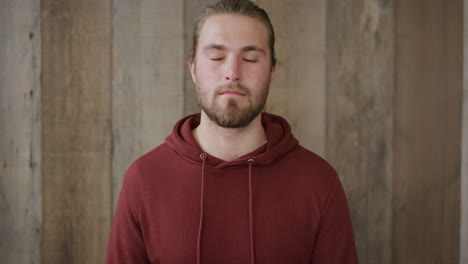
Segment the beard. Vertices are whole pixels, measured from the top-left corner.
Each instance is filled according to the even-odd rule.
[[[239,84],[235,84],[220,86],[215,89],[215,98],[219,92],[227,89],[231,89],[240,91],[249,97],[249,107],[241,108],[236,99],[229,99],[225,107],[222,106],[213,99],[211,106],[206,100],[208,95],[201,93],[198,86],[197,89],[198,102],[201,108],[206,114],[208,118],[219,126],[225,128],[240,128],[245,127],[253,121],[262,111],[266,103],[269,90],[269,81],[262,90],[259,102],[256,104],[252,103],[250,99],[250,90],[247,88]]]

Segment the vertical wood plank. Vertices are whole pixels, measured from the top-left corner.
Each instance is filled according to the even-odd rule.
[[[188,66],[188,60],[192,54],[193,37],[193,33],[195,21],[202,11],[205,6],[214,3],[218,0],[184,0],[185,7],[184,18],[185,45],[184,48],[185,51],[184,56],[185,59],[184,64],[184,107],[183,111],[184,115],[200,112],[200,108],[198,104],[195,85],[193,82]]]
[[[41,195],[40,136],[40,58],[40,9],[38,0],[27,0],[23,1],[8,0],[0,2],[0,263],[40,263],[40,252],[42,225]]]
[[[460,188],[460,135],[462,76],[462,1],[424,0],[406,1],[396,1],[396,56],[395,123],[394,202],[394,263],[458,263],[459,254]]]
[[[325,152],[325,53],[325,30],[326,0],[305,0],[295,1],[293,5],[280,0],[258,0],[257,3],[268,12],[276,33],[276,44],[277,66],[271,86],[266,111],[284,116],[290,123],[295,135],[303,146],[323,156]]]
[[[444,122],[441,126],[447,125],[448,134],[444,135],[445,145],[443,150],[448,152],[444,169],[444,174],[440,175],[444,180],[445,194],[443,216],[444,229],[443,238],[443,248],[444,253],[443,258],[443,263],[457,263],[460,258],[459,252],[460,240],[459,242],[460,234],[461,192],[460,188],[461,174],[461,142],[463,87],[463,0],[457,0],[453,1],[443,1],[446,5],[445,12],[441,12],[441,16],[446,18],[444,34],[445,36],[444,52],[446,57],[446,64],[445,87],[451,87],[446,90],[446,106],[447,116],[443,118]],[[450,175],[449,177],[445,178],[446,175]]]
[[[369,0],[350,1],[330,0],[327,4],[327,61],[326,126],[327,130],[326,147],[326,157],[336,168],[346,190],[350,206],[360,263],[392,263],[392,182],[393,111],[394,65],[393,2]]]
[[[183,93],[185,60],[184,59],[184,0],[170,1],[159,1],[141,0],[137,1],[115,0],[113,10],[113,31],[114,69],[112,93],[113,109],[113,158],[112,162],[113,174],[113,203],[115,208],[124,174],[132,161],[162,143],[164,139],[171,131],[174,124],[183,114]]]
[[[106,248],[109,235],[111,219],[111,85],[110,79],[111,61],[111,32],[110,1],[76,0],[59,1],[42,0],[42,102],[42,142],[43,188],[43,263],[104,263]]]
[[[468,18],[468,0],[464,0],[464,30],[463,34],[464,38],[463,42],[463,56],[464,60],[463,71],[463,84],[462,129],[462,148],[461,171],[461,203],[460,238],[460,245],[459,249],[460,255],[460,264],[468,263]]]
[[[165,137],[171,132],[174,124],[183,114],[183,103],[184,67],[186,67],[184,56],[184,0],[163,1],[137,0],[139,1],[113,0],[113,40],[114,64],[112,85],[113,147],[113,203],[115,208],[124,173],[134,160],[163,142]]]

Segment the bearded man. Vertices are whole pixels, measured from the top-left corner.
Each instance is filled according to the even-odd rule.
[[[201,112],[185,117],[178,121],[164,143],[135,161],[126,173],[119,198],[107,251],[107,263],[222,264],[239,263],[356,264],[357,260],[352,226],[346,197],[336,172],[325,160],[299,145],[285,119],[262,111],[267,100],[269,85],[275,72],[274,30],[266,12],[249,0],[225,0],[206,7],[195,23],[193,54],[188,65],[195,85]]]

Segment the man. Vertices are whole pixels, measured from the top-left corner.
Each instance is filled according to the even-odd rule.
[[[127,171],[121,191],[108,246],[107,263],[184,263],[222,264],[227,263],[357,263],[353,232],[345,194],[334,169],[320,157],[300,146],[283,118],[262,111],[267,99],[269,84],[275,69],[274,33],[267,13],[248,0],[226,0],[207,7],[197,21],[194,34],[193,56],[189,65],[202,113],[188,116],[177,122],[171,135],[166,138],[166,142],[134,162]]]

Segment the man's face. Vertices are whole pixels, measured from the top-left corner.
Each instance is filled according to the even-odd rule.
[[[271,65],[270,50],[268,43],[268,34],[266,26],[257,19],[241,15],[221,14],[208,17],[201,29],[198,46],[196,53],[196,60],[190,63],[190,70],[196,86],[198,99],[200,106],[210,119],[222,127],[236,128],[248,125],[262,110],[267,100],[269,85],[273,72]]]

